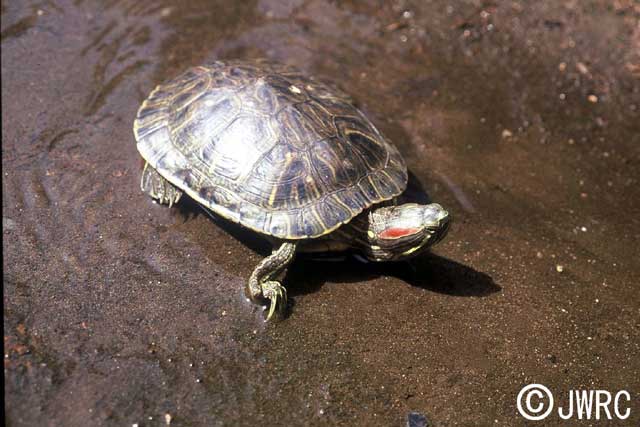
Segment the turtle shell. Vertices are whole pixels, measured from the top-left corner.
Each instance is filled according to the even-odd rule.
[[[314,238],[329,233],[372,205],[392,198],[403,192],[407,181],[407,168],[398,151],[350,101],[347,95],[292,68],[268,62],[217,62],[189,69],[178,77],[155,88],[139,109],[134,125],[137,147],[143,158],[167,180],[203,205],[222,216],[258,232],[284,239]]]

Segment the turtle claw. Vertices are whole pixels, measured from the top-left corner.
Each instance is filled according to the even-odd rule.
[[[270,321],[276,312],[278,313],[278,317],[282,318],[284,315],[285,308],[287,304],[287,293],[285,288],[277,281],[269,281],[262,284],[263,296],[270,301],[269,308],[265,321]]]

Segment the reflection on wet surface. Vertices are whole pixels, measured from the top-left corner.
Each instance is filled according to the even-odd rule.
[[[450,2],[198,1],[48,1],[2,2],[2,128],[5,367],[6,407],[11,425],[150,425],[170,414],[172,425],[336,424],[399,425],[415,410],[437,424],[512,424],[515,397],[522,385],[537,380],[558,391],[597,383],[599,388],[638,390],[638,264],[632,249],[640,236],[638,201],[640,37],[638,6],[629,1],[547,2]],[[263,325],[260,311],[244,300],[243,284],[268,248],[250,233],[232,230],[188,208],[170,210],[154,204],[138,188],[141,166],[130,127],[139,104],[156,85],[190,67],[213,59],[269,57],[329,80],[347,92],[398,147],[429,196],[454,214],[454,227],[432,255],[384,267],[347,260],[331,264],[301,257],[285,277],[294,301],[289,318],[277,325]]]

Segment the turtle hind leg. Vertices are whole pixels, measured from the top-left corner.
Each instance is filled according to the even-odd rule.
[[[153,168],[146,162],[141,177],[141,189],[161,204],[168,204],[170,208],[173,204],[178,202],[183,193],[176,187],[164,178]]]
[[[270,300],[269,310],[267,316],[266,321],[270,320],[276,311],[282,317],[287,300],[287,296],[286,289],[277,281],[273,279],[285,269],[294,259],[297,244],[292,242],[285,242],[269,256],[260,262],[253,272],[249,280],[248,289],[251,300],[255,303],[260,304],[266,299]]]

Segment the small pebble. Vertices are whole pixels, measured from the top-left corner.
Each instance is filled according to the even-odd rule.
[[[510,130],[506,129],[505,128],[502,132],[502,138],[509,138],[513,136],[513,134]]]
[[[407,416],[406,427],[429,427],[431,424],[428,419],[425,415],[419,412],[411,411]]]
[[[563,266],[558,264],[557,266],[556,264],[556,271],[560,273],[562,273],[564,271],[564,267]]]
[[[588,96],[588,101],[592,103],[597,103],[598,101],[598,97],[595,95],[592,94]]]
[[[170,414],[168,413],[166,413],[165,416],[165,421],[166,425],[170,425],[172,418]]]
[[[588,74],[589,72],[589,71],[587,67],[584,63],[580,62],[579,61],[576,65],[576,66],[578,70],[581,74]]]
[[[10,230],[12,230],[16,228],[16,222],[12,219],[7,217],[3,217],[2,222],[3,229]]]

